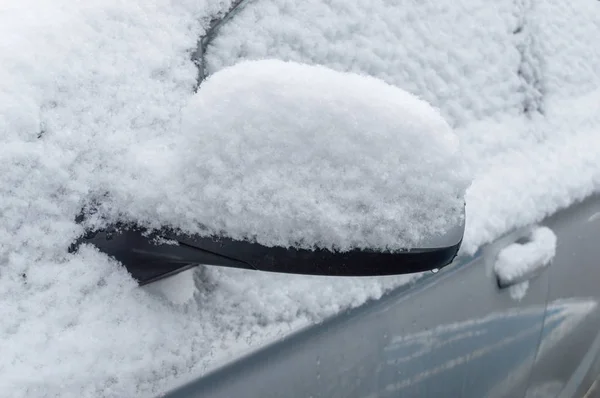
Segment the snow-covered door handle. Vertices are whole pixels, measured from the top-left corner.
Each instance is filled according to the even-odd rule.
[[[553,231],[546,227],[536,227],[532,231],[527,240],[522,243],[516,242],[507,246],[500,251],[494,265],[494,269],[498,282],[499,288],[506,288],[532,279],[550,264],[555,255],[557,238]]]

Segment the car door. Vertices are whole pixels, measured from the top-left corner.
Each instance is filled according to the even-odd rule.
[[[480,250],[474,257],[458,259],[451,265],[436,273],[428,273],[413,285],[401,287],[381,299],[307,328],[259,350],[165,395],[169,397],[408,397],[523,397],[526,393],[544,322],[549,276],[547,271],[536,274],[525,291],[509,287],[500,289],[493,269],[496,257],[501,249],[522,238],[523,232],[517,231]]]
[[[535,365],[527,397],[571,397],[598,396],[600,392],[595,381],[600,375],[600,307],[598,303],[600,299],[600,247],[599,243],[600,231],[600,197],[594,196],[548,219],[545,224],[554,230],[557,236],[557,252],[550,271],[548,304],[539,352]]]

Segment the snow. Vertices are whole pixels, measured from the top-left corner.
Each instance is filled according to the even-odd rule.
[[[487,1],[483,0],[447,0],[419,2],[404,0],[392,2],[381,0],[354,2],[342,0],[308,0],[299,2],[290,0],[261,0],[252,2],[221,28],[208,50],[206,56],[208,71],[213,72],[242,59],[276,58],[301,62],[321,64],[337,70],[357,72],[374,76],[419,96],[439,109],[453,126],[505,112],[518,113],[524,100],[523,82],[518,73],[520,56],[513,42],[513,32],[520,22],[514,0]]]
[[[339,72],[324,67],[272,60],[243,62],[217,72],[206,81],[184,110],[182,132],[187,138],[188,158],[185,162],[183,184],[193,208],[186,211],[211,234],[222,234],[238,239],[254,240],[266,245],[316,247],[345,250],[357,247],[396,250],[417,247],[426,240],[444,233],[462,222],[465,189],[470,182],[459,149],[458,139],[444,119],[429,104],[398,88],[371,77]]]
[[[481,245],[491,241],[510,229],[524,227],[541,220],[557,210],[579,201],[600,190],[600,170],[597,165],[600,157],[600,116],[596,110],[600,105],[600,89],[588,95],[574,99],[564,99],[557,97],[547,99],[547,117],[536,117],[534,121],[523,126],[517,123],[507,123],[506,128],[512,129],[511,135],[518,131],[525,138],[517,146],[503,150],[500,155],[493,155],[486,161],[487,167],[481,171],[467,191],[466,198],[467,208],[466,227],[462,250],[466,254],[474,254]],[[469,140],[464,136],[478,133],[470,131],[461,136],[462,141]],[[471,152],[468,145],[463,152]]]
[[[417,277],[351,278],[302,277],[203,266],[195,274],[195,301],[174,303],[135,284],[123,268],[89,246],[69,255],[66,248],[82,229],[73,221],[83,205],[100,203],[99,214],[108,219],[140,220],[151,226],[167,222],[192,230],[198,215],[179,185],[202,176],[179,178],[192,153],[203,154],[197,140],[209,132],[190,127],[195,102],[205,94],[193,92],[197,73],[189,55],[210,19],[228,8],[231,1],[111,0],[10,0],[0,3],[0,353],[0,396],[128,397],[153,395],[289,332],[370,300]],[[473,180],[466,193],[467,217],[463,254],[467,256],[511,229],[537,223],[550,214],[600,190],[600,112],[600,79],[598,73],[598,3],[584,0],[539,2],[504,0],[491,3],[483,0],[420,2],[404,0],[392,7],[385,2],[258,0],[250,3],[221,28],[207,55],[209,70],[217,79],[216,71],[245,59],[276,58],[371,75],[422,98],[439,109],[459,138],[462,155]],[[234,161],[246,165],[246,157]]]
[[[507,246],[500,251],[494,264],[494,270],[500,282],[504,285],[511,285],[511,295],[515,298],[519,300],[523,298],[529,285],[529,281],[525,279],[525,276],[532,272],[536,272],[549,265],[556,253],[557,238],[553,231],[546,227],[537,227],[531,232],[529,237],[526,242],[521,243],[517,242]]]
[[[594,45],[595,41],[600,33],[600,21],[598,17],[598,3],[584,0],[573,0],[568,2],[554,1],[533,2],[535,6],[535,12],[530,25],[537,31],[539,51],[545,55],[543,64],[545,81],[544,88],[548,93],[564,96],[578,96],[587,94],[600,86],[600,71],[597,66],[600,62],[600,46]]]
[[[193,299],[196,292],[196,285],[194,282],[194,275],[196,271],[193,267],[184,271],[178,273],[167,278],[161,279],[145,286],[145,290],[153,294],[162,296],[171,303],[178,305],[184,305],[188,303]]]

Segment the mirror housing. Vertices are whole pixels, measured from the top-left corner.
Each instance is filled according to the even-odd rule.
[[[402,274],[438,269],[450,263],[458,251],[463,236],[465,219],[464,194],[470,180],[460,149],[458,137],[437,109],[412,94],[373,77],[337,71],[322,66],[272,60],[243,61],[210,75],[182,111],[180,141],[172,155],[174,166],[149,189],[152,198],[127,211],[129,224],[87,235],[80,241],[93,244],[122,263],[142,285],[199,264],[298,274],[345,276],[368,276]],[[121,197],[121,202],[111,203],[109,207],[116,209],[129,206]],[[140,225],[158,225],[159,230],[147,231]],[[105,221],[109,225],[123,220],[111,218]]]
[[[456,256],[460,247],[464,231],[464,217],[463,222],[444,234],[431,237],[418,249],[390,252],[357,249],[341,252],[319,249],[314,250],[279,247],[268,247],[255,242],[243,241],[226,238],[219,238],[188,235],[167,230],[149,233],[142,228],[121,226],[89,234],[79,240],[78,244],[86,243],[94,245],[101,251],[121,262],[132,276],[141,286],[178,273],[200,264],[272,272],[308,275],[337,276],[381,276],[413,273],[439,269],[451,263]]]

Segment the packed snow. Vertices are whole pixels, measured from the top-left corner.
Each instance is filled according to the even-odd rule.
[[[88,246],[71,255],[66,250],[83,229],[73,221],[83,206],[94,205],[104,220],[135,220],[154,227],[167,222],[191,230],[199,215],[190,205],[207,199],[184,196],[179,184],[201,181],[201,175],[180,174],[194,156],[202,157],[201,136],[212,137],[217,133],[203,130],[197,123],[213,123],[196,111],[211,83],[208,79],[195,95],[197,71],[189,56],[211,18],[222,15],[232,1],[110,0],[10,0],[0,3],[0,354],[0,396],[127,397],[153,395],[285,334],[381,295],[416,277],[354,278],[301,277],[201,266],[195,274],[195,301],[179,305],[147,290],[140,289],[120,265]],[[529,0],[445,0],[433,2],[400,1],[393,7],[384,2],[253,0],[221,28],[207,52],[208,71],[218,80],[218,71],[244,60],[270,58],[327,66],[338,71],[371,75],[423,99],[439,109],[459,138],[462,157],[473,180],[466,193],[467,217],[463,254],[468,255],[511,229],[535,223],[559,209],[600,190],[600,80],[599,63],[600,3],[583,0],[534,2]],[[226,169],[249,164],[246,158],[220,158]],[[385,160],[376,158],[372,170]],[[284,136],[272,138],[280,146]],[[215,192],[225,195],[224,184]],[[241,103],[246,111],[253,105]]]

